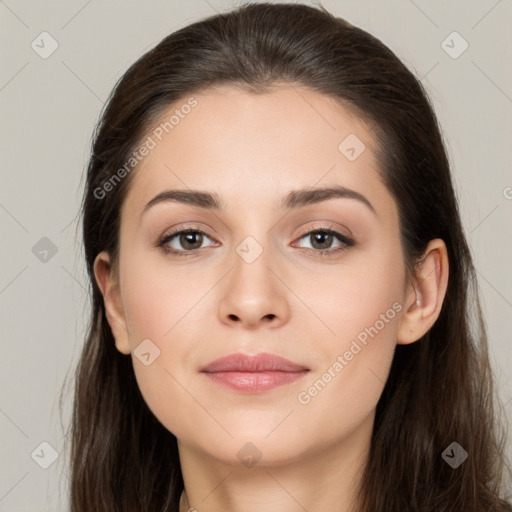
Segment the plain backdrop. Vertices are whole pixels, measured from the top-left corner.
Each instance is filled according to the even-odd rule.
[[[59,396],[67,375],[70,380],[83,342],[89,303],[77,216],[83,188],[83,178],[93,127],[112,86],[133,61],[169,33],[195,20],[236,7],[237,2],[224,0],[122,1],[75,0],[47,1],[0,0],[1,64],[0,68],[1,154],[0,220],[2,244],[0,272],[1,347],[0,358],[0,512],[67,510],[68,475],[63,433],[69,422],[72,386],[64,394],[62,419],[59,407]],[[512,86],[510,61],[512,45],[512,4],[510,0],[447,1],[405,0],[323,0],[325,8],[373,34],[390,47],[421,80],[433,102],[447,144],[465,228],[474,255],[489,334],[490,349],[504,411],[512,418],[512,271],[512,171]]]

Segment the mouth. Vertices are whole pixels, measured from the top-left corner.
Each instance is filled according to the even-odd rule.
[[[213,382],[224,387],[239,391],[252,393],[266,391],[296,381],[309,373],[310,369],[279,356],[267,353],[262,353],[255,356],[250,356],[240,353],[236,353],[216,360],[201,369],[202,373]]]

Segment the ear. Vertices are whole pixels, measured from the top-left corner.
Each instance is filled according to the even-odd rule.
[[[447,289],[449,270],[447,250],[444,241],[440,239],[433,239],[428,244],[420,264],[417,268],[413,280],[406,291],[404,312],[401,318],[397,338],[397,344],[408,344],[417,341],[430,329],[437,319],[440,313]]]
[[[103,296],[105,310],[107,319],[115,339],[116,348],[124,354],[130,354],[130,349],[128,333],[124,313],[122,306],[118,281],[116,276],[108,253],[105,250],[97,255],[94,264],[94,272],[97,283]]]

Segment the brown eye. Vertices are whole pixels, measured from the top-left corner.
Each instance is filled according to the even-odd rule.
[[[329,229],[319,229],[309,232],[302,236],[300,240],[306,239],[310,242],[311,247],[305,247],[301,245],[300,247],[313,250],[317,252],[326,253],[333,252],[347,248],[354,245],[353,241],[342,234]],[[337,246],[332,246],[337,240],[338,242]]]
[[[325,232],[316,232],[309,235],[313,248],[323,250],[330,248],[334,240],[334,238],[332,234]]]
[[[158,244],[166,252],[178,255],[187,255],[187,253],[194,253],[201,248],[205,239],[211,239],[203,231],[196,229],[187,229],[183,230],[180,230],[165,236]]]
[[[179,242],[184,249],[189,250],[194,250],[200,248],[202,244],[203,239],[203,235],[198,232],[186,232],[180,234],[178,238]]]

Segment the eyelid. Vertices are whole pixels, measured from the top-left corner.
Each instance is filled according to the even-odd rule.
[[[175,234],[178,234],[184,231],[190,231],[199,232],[205,234],[210,237],[204,228],[200,227],[200,224],[190,223],[184,223],[186,224],[181,224],[177,227],[174,227],[164,233],[160,238],[165,238]]]
[[[188,232],[199,233],[215,241],[206,231],[196,225],[191,224],[187,225],[183,225],[166,233],[158,238],[156,245],[159,247],[163,246],[171,239],[180,234]],[[179,252],[188,253],[192,253],[195,251],[176,251]],[[198,251],[199,249],[194,250]]]
[[[318,232],[324,233],[328,233],[338,239],[341,244],[339,247],[326,249],[322,250],[298,247],[299,250],[310,253],[330,256],[334,256],[345,250],[350,248],[356,245],[356,242],[352,235],[345,234],[338,228],[334,228],[330,226],[320,225],[312,228],[310,227],[301,233],[296,239],[298,241],[305,237]]]
[[[303,230],[302,229],[297,237],[301,237],[307,234],[318,231],[330,231],[334,233],[338,234],[348,239],[352,239],[353,235],[348,228],[344,228],[348,233],[343,233],[341,227],[337,227],[323,223],[325,224],[320,224],[313,226],[314,227],[309,226]]]

